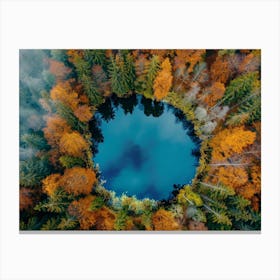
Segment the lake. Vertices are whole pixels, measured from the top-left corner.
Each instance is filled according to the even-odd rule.
[[[159,200],[168,199],[174,189],[174,185],[182,185],[190,183],[195,175],[199,154],[199,140],[193,135],[193,127],[191,123],[186,121],[182,112],[165,103],[160,102],[156,102],[139,95],[134,94],[127,98],[119,98],[115,95],[107,99],[105,103],[100,106],[94,118],[90,124],[93,138],[94,163],[99,165],[102,180],[106,180],[105,186],[107,189],[115,191],[118,196],[125,192],[128,195],[135,195],[138,199],[149,198]]]

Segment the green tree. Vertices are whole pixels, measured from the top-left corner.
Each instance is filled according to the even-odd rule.
[[[57,229],[62,230],[73,230],[77,227],[78,223],[77,219],[74,217],[67,214],[66,213],[66,217],[61,218],[60,222],[57,226]]]
[[[43,136],[43,133],[41,132],[37,132],[35,133],[31,133],[22,135],[21,137],[21,141],[27,146],[33,148],[37,150],[47,150],[49,147],[46,140]]]
[[[256,72],[251,72],[240,76],[230,82],[229,86],[227,87],[224,95],[222,99],[222,103],[225,105],[239,104],[245,98],[249,99],[250,96],[255,93],[252,92],[254,88],[257,84],[258,77],[258,73]]]
[[[62,118],[66,120],[69,125],[75,130],[79,131],[80,133],[84,133],[86,129],[87,125],[79,120],[74,114],[72,110],[67,106],[61,102],[57,102],[56,106],[57,108],[57,112]]]
[[[102,95],[97,88],[97,87],[92,77],[84,74],[81,77],[81,82],[88,97],[90,101],[90,104],[94,106],[97,106],[103,103],[104,101]]]
[[[132,56],[129,54],[125,54],[125,52],[116,55],[116,57],[111,56],[111,63],[109,69],[110,78],[112,89],[113,92],[119,95],[123,95],[130,92],[130,91],[134,90],[135,72],[134,62]]]
[[[125,70],[127,77],[128,81],[127,81],[129,89],[130,90],[134,90],[135,88],[134,84],[135,82],[136,77],[135,70],[134,62],[133,57],[129,54],[124,58],[125,66]]]
[[[123,209],[119,211],[114,225],[114,229],[117,230],[125,230],[127,221],[129,217],[128,218],[127,210]]]
[[[146,84],[144,94],[148,96],[146,97],[150,97],[153,96],[153,88],[154,80],[156,77],[160,69],[160,61],[158,57],[159,56],[154,55],[152,58],[148,67],[146,78]]]
[[[106,50],[98,49],[94,49],[96,50],[85,50],[84,52],[84,56],[85,60],[89,62],[91,65],[91,66],[95,64],[100,65],[101,65],[104,70],[108,69],[107,68],[107,65]]]
[[[51,173],[51,167],[47,156],[42,156],[44,157],[34,157],[30,159],[23,161],[20,162],[20,184],[21,186],[30,187],[34,187],[40,185],[40,181]]]
[[[58,188],[54,193],[53,195],[47,197],[47,199],[38,203],[34,208],[34,210],[41,212],[59,213],[65,213],[66,210],[70,203],[73,199],[73,195],[70,195],[60,188]]]
[[[85,163],[83,159],[82,158],[74,157],[68,155],[64,155],[59,158],[59,161],[64,168],[71,168],[75,166],[85,167]]]
[[[227,125],[232,126],[236,126],[244,124],[249,124],[250,126],[253,122],[262,120],[261,119],[261,98],[260,94],[256,94],[242,104],[241,104],[237,110],[237,112],[231,113],[226,122]]]

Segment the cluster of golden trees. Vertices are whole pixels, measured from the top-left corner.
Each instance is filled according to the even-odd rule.
[[[44,52],[42,79],[46,86],[35,99],[33,107],[39,106],[45,112],[42,126],[38,129],[31,128],[27,131],[21,131],[21,147],[26,151],[31,151],[31,156],[22,158],[20,169],[20,229],[65,230],[81,229],[110,230],[205,230],[209,229],[224,230],[260,230],[261,176],[261,155],[260,150],[261,136],[260,79],[260,50],[53,50]],[[201,139],[200,158],[196,175],[191,185],[182,186],[169,201],[139,200],[125,196],[117,197],[103,187],[99,177],[99,173],[92,160],[92,139],[89,124],[97,109],[113,92],[122,98],[138,93],[154,100],[167,102],[182,111],[187,119],[193,123],[195,134]],[[22,84],[21,89],[22,100],[32,94],[30,85]],[[21,102],[21,106],[27,107],[32,105]]]

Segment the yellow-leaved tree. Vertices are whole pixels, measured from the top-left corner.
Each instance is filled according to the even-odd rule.
[[[81,157],[83,156],[83,152],[87,150],[89,147],[88,143],[86,141],[82,136],[81,134],[75,131],[74,132],[64,133],[61,138],[60,141],[59,145],[61,153],[70,155],[76,157]]]
[[[212,155],[212,161],[221,161],[225,160],[229,158],[235,154],[240,154],[245,148],[254,143],[256,137],[256,133],[245,129],[245,126],[237,127],[225,129],[215,135],[210,142],[210,146],[213,148]]]
[[[168,58],[167,58],[162,62],[161,67],[161,69],[158,74],[154,81],[153,87],[154,91],[154,95],[156,99],[156,100],[160,100],[167,96],[168,93],[172,85],[172,81],[173,79],[171,70],[171,66],[170,62]]]

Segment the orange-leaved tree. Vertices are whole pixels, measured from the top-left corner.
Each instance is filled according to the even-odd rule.
[[[253,166],[250,170],[250,181],[244,186],[240,188],[239,193],[245,197],[245,198],[253,200],[251,199],[253,199],[255,195],[260,194],[261,190],[261,170],[260,166]]]
[[[57,82],[62,81],[71,73],[71,69],[69,67],[65,66],[65,64],[59,61],[53,59],[49,59],[48,61],[49,65],[49,69],[50,73],[54,75],[56,79]]]
[[[58,188],[59,186],[59,182],[61,178],[61,175],[56,173],[48,176],[44,179],[42,180],[43,188],[43,192],[44,192],[50,196],[52,196]]]
[[[176,55],[174,59],[174,70],[184,67],[187,65],[188,65],[187,73],[188,72],[189,73],[193,72],[195,65],[200,62],[203,61],[203,55],[205,54],[206,50],[203,49],[199,50],[182,50],[178,49],[180,50],[176,50]]]
[[[62,135],[59,144],[59,146],[61,153],[70,155],[76,157],[81,157],[83,156],[83,152],[87,150],[89,148],[89,144],[87,142],[80,133],[79,133],[75,131],[73,132],[67,132]]]
[[[154,81],[153,87],[154,91],[154,95],[156,99],[156,100],[160,100],[167,96],[172,84],[172,79],[173,79],[171,70],[171,66],[170,62],[168,58],[166,58],[161,65],[161,69],[158,74]]]
[[[24,187],[23,187],[21,188],[20,189],[20,210],[26,210],[32,206],[33,205],[32,194],[32,190]]]
[[[94,185],[97,181],[96,175],[93,169],[87,169],[79,167],[74,167],[70,169],[66,169],[63,175],[59,181],[60,186],[68,193],[71,193],[75,195],[84,194],[90,194],[92,190]]]
[[[111,210],[105,206],[103,206],[98,209],[92,209],[92,206],[97,197],[92,195],[87,196],[76,201],[74,201],[69,205],[68,210],[69,214],[76,217],[78,220],[80,225],[80,229],[85,230],[91,229],[102,230],[113,230],[116,217],[115,213]]]
[[[210,71],[211,77],[213,81],[220,82],[225,84],[228,80],[230,76],[230,72],[231,72],[228,60],[227,61],[226,56],[217,56],[216,60],[215,61],[211,66]]]
[[[181,228],[174,218],[173,214],[169,211],[165,210],[161,208],[152,215],[152,221],[154,230],[177,230]]]
[[[238,154],[242,153],[243,150],[250,145],[253,144],[256,138],[256,133],[245,129],[244,126],[238,127],[225,129],[218,133],[211,139],[210,144],[213,150],[212,153],[212,161],[222,161],[227,159],[237,153]]]
[[[80,225],[80,229],[85,230],[87,230],[91,228],[95,225],[96,219],[96,213],[93,211],[91,211],[91,205],[95,198],[94,196],[90,195],[87,196],[76,201],[76,200],[71,203],[68,208],[68,211],[70,215],[75,216],[78,220]]]
[[[92,109],[87,105],[79,105],[74,111],[74,115],[82,122],[87,122],[92,118],[93,114]]]
[[[211,182],[216,184],[221,183],[226,186],[231,187],[235,190],[242,186],[248,182],[248,175],[246,171],[242,166],[238,167],[228,166],[220,166],[222,167],[215,168],[213,173],[213,177],[211,178]]]
[[[107,207],[104,206],[98,210],[94,211],[96,212],[96,219],[95,228],[98,230],[113,230],[116,218],[116,214],[111,210]]]
[[[210,88],[209,89],[209,94],[207,94],[204,100],[207,103],[208,107],[213,107],[217,102],[219,100],[222,98],[225,92],[225,87],[223,83],[218,82],[214,82]]]
[[[58,83],[51,89],[50,96],[53,101],[60,102],[62,103],[73,110],[74,111],[77,107],[79,103],[78,93],[74,91],[69,80],[64,82],[60,82]]]
[[[49,116],[46,121],[46,127],[43,129],[44,135],[49,145],[52,145],[50,146],[54,147],[58,146],[61,138],[64,133],[69,133],[71,130],[70,126],[67,124],[66,120],[65,120],[57,115],[51,115],[53,116]]]

